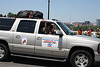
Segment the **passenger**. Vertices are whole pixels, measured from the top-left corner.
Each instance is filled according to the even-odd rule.
[[[52,30],[49,24],[47,27],[47,34],[51,34],[52,32]]]
[[[51,24],[51,28],[52,34],[56,34],[56,31],[54,29],[54,24]]]

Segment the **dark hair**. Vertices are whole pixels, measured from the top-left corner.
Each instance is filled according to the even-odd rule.
[[[78,29],[81,30],[81,28]]]

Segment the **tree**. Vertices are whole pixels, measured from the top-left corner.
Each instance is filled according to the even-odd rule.
[[[17,14],[14,14],[10,12],[6,15],[9,17],[13,17]]]
[[[2,13],[1,15],[0,13],[0,17],[3,17]]]
[[[6,15],[3,16],[6,17]]]

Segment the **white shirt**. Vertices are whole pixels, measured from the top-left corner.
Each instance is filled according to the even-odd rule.
[[[92,37],[96,37],[96,32],[92,32]]]
[[[84,35],[88,34],[87,33],[86,29],[84,32]]]

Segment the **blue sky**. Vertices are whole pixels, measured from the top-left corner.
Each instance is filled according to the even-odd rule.
[[[57,19],[64,22],[70,22],[70,18],[71,18],[71,22],[82,22],[87,21],[96,22],[96,19],[100,19],[100,0],[49,0],[51,1],[50,12],[50,19]],[[9,12],[16,13],[21,10],[31,10],[40,11],[44,13],[44,18],[47,19],[47,10],[48,6],[47,8],[48,3],[47,5],[48,0],[0,0],[0,14],[3,14],[4,15],[8,13]]]

